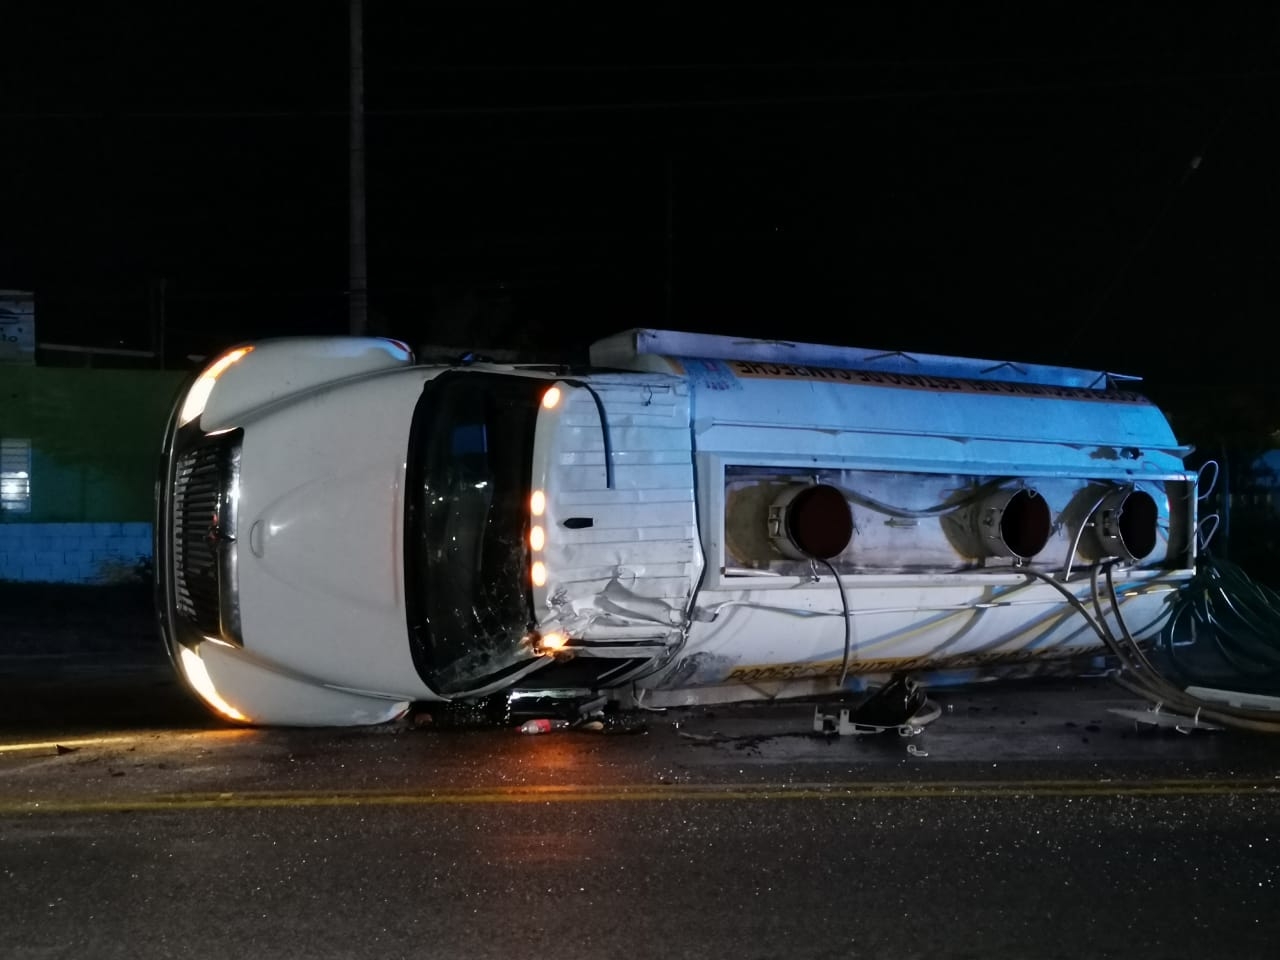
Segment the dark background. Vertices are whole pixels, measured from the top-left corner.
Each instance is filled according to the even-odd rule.
[[[526,348],[551,355],[578,352],[594,338],[631,326],[651,326],[1078,365],[1140,375],[1190,434],[1212,434],[1202,421],[1251,436],[1273,429],[1271,329],[1277,306],[1280,196],[1275,4],[797,4],[790,7],[689,3],[533,4],[478,0],[401,3],[363,0],[370,329],[420,344]],[[169,364],[249,336],[347,331],[349,3],[89,4],[52,1],[5,11],[0,86],[0,287],[35,290],[40,341],[150,349],[162,341]]]

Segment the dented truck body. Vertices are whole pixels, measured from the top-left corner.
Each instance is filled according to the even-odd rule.
[[[157,600],[163,632],[178,670],[206,703],[231,719],[261,724],[336,725],[387,722],[417,703],[528,693],[665,706],[826,695],[873,685],[905,670],[924,677],[1034,665],[1105,650],[1079,604],[1092,604],[1105,569],[1122,626],[1140,640],[1158,632],[1195,565],[1198,482],[1161,411],[1117,377],[1087,370],[652,330],[631,330],[595,343],[583,369],[535,365],[424,366],[402,344],[368,338],[297,338],[248,344],[212,363],[179,399],[166,435],[157,495]]]

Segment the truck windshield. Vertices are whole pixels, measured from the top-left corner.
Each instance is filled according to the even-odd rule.
[[[531,623],[527,536],[532,448],[538,405],[547,382],[536,378],[455,370],[427,382],[416,409],[411,432],[406,475],[406,605],[415,662],[425,681],[441,692],[457,693],[497,677],[529,657],[520,644]]]

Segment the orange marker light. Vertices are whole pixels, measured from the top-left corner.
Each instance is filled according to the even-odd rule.
[[[553,632],[541,635],[536,644],[537,651],[541,653],[550,653],[562,649],[567,643],[567,639],[564,634],[557,632]]]
[[[531,548],[536,551],[542,550],[545,544],[545,532],[543,527],[538,525],[531,526],[529,538]]]
[[[545,585],[547,581],[547,570],[545,564],[540,561],[535,561],[531,566],[531,580],[534,586],[541,587]]]
[[[552,409],[557,406],[561,398],[561,392],[558,387],[552,386],[543,394],[542,401],[543,408]]]

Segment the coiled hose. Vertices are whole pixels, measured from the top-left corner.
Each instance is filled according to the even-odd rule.
[[[1229,682],[1237,689],[1273,695],[1280,695],[1280,593],[1250,578],[1241,567],[1206,554],[1201,556],[1194,578],[1180,591],[1169,619],[1160,636],[1159,651],[1182,682],[1203,686]],[[1215,654],[1220,663],[1207,662],[1206,651]]]
[[[1121,615],[1112,576],[1113,562],[1094,567],[1091,580],[1092,610],[1054,577],[1032,570],[1022,571],[1053,586],[1074,606],[1115,657],[1120,666],[1110,675],[1117,684],[1141,697],[1225,727],[1263,733],[1280,733],[1280,712],[1235,707],[1197,697],[1159,671],[1140,644],[1133,638]],[[1263,627],[1268,609],[1280,610],[1280,598],[1249,580],[1241,572],[1223,568],[1221,563],[1202,559],[1195,578],[1184,587],[1175,601],[1174,617],[1186,624],[1188,615],[1184,608],[1194,611],[1216,611],[1215,623],[1227,626],[1223,611],[1230,610],[1252,627]],[[1225,641],[1237,658],[1248,652],[1247,664],[1257,667],[1276,662],[1262,653],[1262,635],[1246,639],[1239,637]],[[1098,580],[1101,573],[1105,575],[1106,596],[1120,633],[1113,632],[1102,609],[1103,591]],[[1272,656],[1280,658],[1274,646],[1280,636],[1274,625],[1271,634]],[[1228,595],[1222,589],[1229,583],[1241,593]],[[1160,642],[1163,654],[1170,645],[1163,633]],[[1164,632],[1169,633],[1175,621],[1172,617]],[[1246,580],[1253,588],[1244,590]]]

